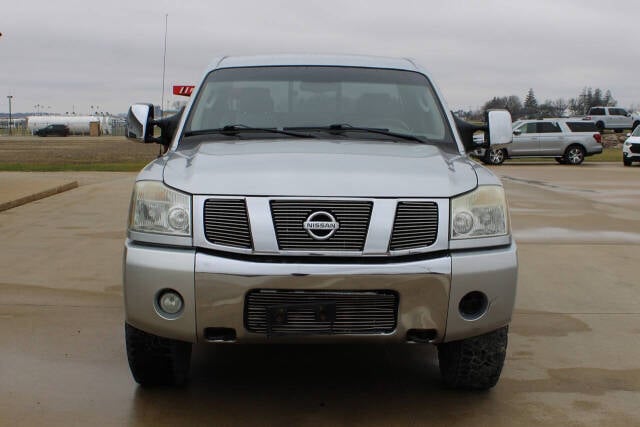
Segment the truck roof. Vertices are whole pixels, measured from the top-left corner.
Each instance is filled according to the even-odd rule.
[[[277,55],[235,56],[227,56],[214,59],[208,68],[208,71],[223,68],[266,66],[344,66],[393,69],[423,72],[412,60],[405,58],[397,58],[357,55],[331,55],[309,54],[279,54]]]

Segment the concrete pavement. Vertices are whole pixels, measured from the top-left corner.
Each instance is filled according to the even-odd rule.
[[[185,389],[144,389],[136,386],[128,371],[123,341],[120,265],[127,210],[134,173],[74,173],[57,175],[80,182],[79,188],[0,213],[0,418],[0,426],[33,425],[432,425],[528,426],[532,425],[621,426],[640,425],[640,286],[636,271],[640,260],[640,168],[623,168],[618,165],[587,164],[576,167],[549,165],[509,165],[493,168],[503,178],[510,201],[513,228],[519,245],[520,270],[517,306],[510,332],[508,356],[500,383],[488,393],[461,393],[440,389],[435,352],[429,346],[250,346],[196,347],[191,382]]]

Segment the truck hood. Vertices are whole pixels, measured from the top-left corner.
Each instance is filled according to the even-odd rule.
[[[185,149],[181,148],[169,154],[164,171],[164,180],[167,185],[191,194],[222,195],[342,197],[427,197],[434,198],[449,197],[471,190],[477,186],[477,177],[470,160],[463,156],[445,152],[436,146],[424,144],[370,140],[319,139],[315,140],[285,139],[267,139],[259,140],[202,142]]]

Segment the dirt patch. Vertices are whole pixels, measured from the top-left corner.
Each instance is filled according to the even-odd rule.
[[[80,136],[78,137],[0,137],[0,164],[83,164],[106,163],[146,163],[157,157],[159,150],[159,144],[145,144],[130,141],[123,137],[92,137]]]

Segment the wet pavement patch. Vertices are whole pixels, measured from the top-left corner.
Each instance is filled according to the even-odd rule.
[[[509,331],[511,333],[527,337],[559,337],[566,336],[572,333],[590,332],[591,328],[584,322],[569,315],[557,313],[553,313],[533,311],[516,312],[512,320]]]

